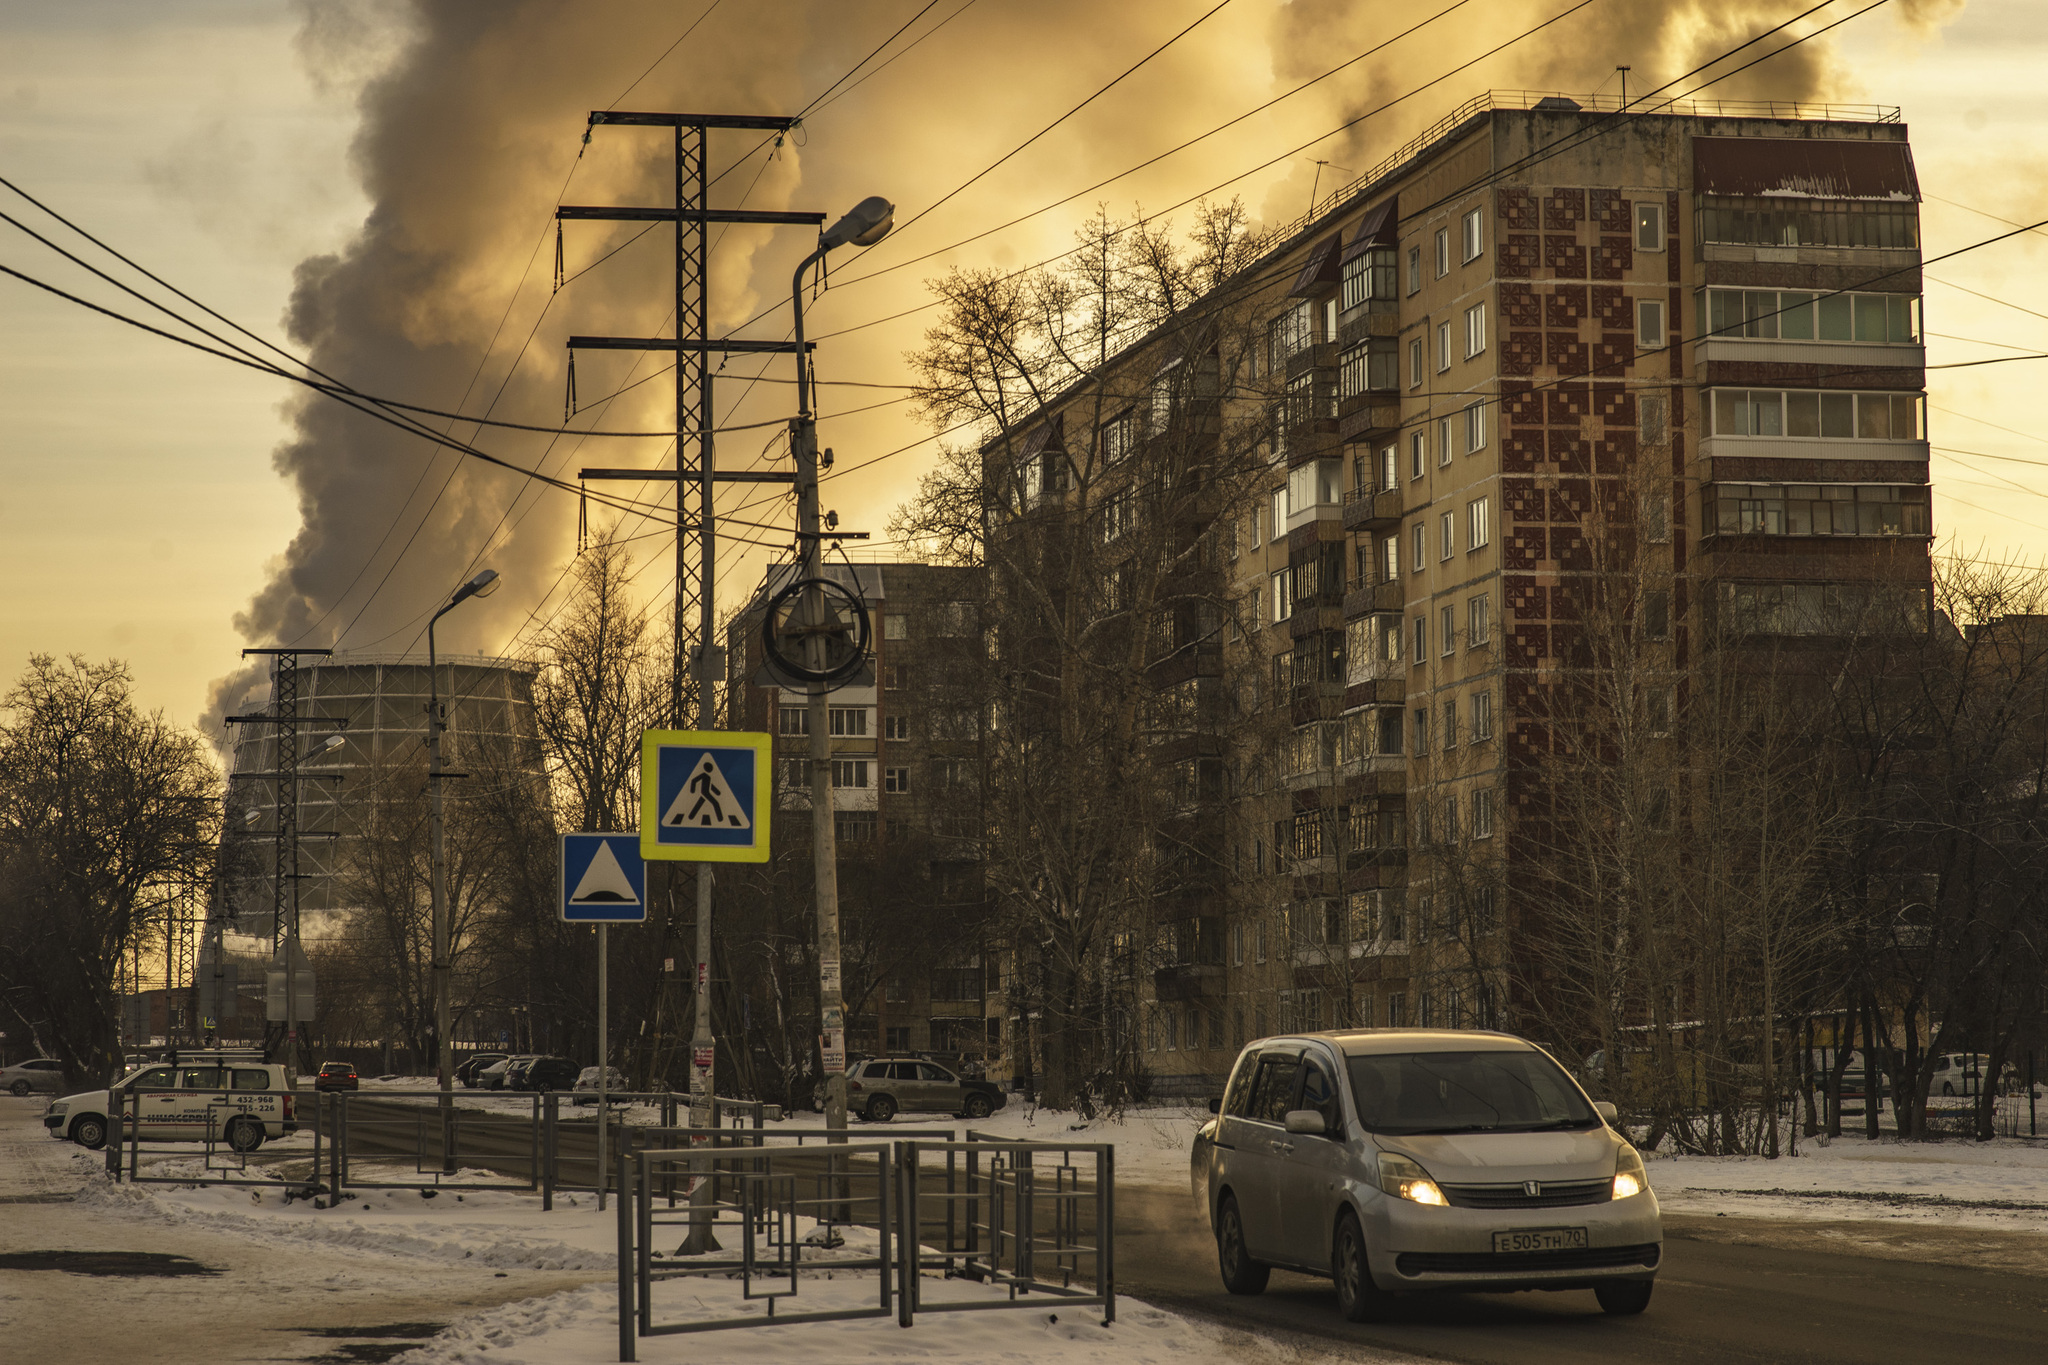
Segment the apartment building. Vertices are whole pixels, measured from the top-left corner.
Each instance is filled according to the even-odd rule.
[[[990,962],[978,931],[981,906],[981,704],[976,692],[981,576],[973,569],[910,563],[830,565],[825,572],[864,601],[872,620],[872,673],[832,692],[829,711],[834,826],[838,851],[849,1051],[922,1053],[984,1068],[1001,1051],[1001,1009],[991,1011]],[[811,857],[810,729],[806,693],[777,686],[762,670],[761,612],[791,571],[774,570],[728,631],[734,725],[776,736],[776,809],[770,866],[789,939],[813,943],[807,887]]]
[[[1623,116],[1572,100],[1495,95],[1467,106],[1312,215],[1277,253],[1302,265],[1286,298],[1274,300],[1269,362],[1285,396],[1277,408],[1273,494],[1240,579],[1249,598],[1265,600],[1265,644],[1297,710],[1286,810],[1271,813],[1293,904],[1286,931],[1291,971],[1267,979],[1276,1025],[1512,1025],[1515,1009],[1494,972],[1516,951],[1518,863],[1509,839],[1566,694],[1552,686],[1595,631],[1579,581],[1625,568],[1634,581],[1619,625],[1651,725],[1667,727],[1711,629],[1784,639],[1840,634],[1879,588],[1928,580],[1929,514],[1916,177],[1897,111],[1832,109],[1817,119],[1703,104]]]

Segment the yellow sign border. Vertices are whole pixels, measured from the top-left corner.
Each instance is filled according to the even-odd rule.
[[[768,862],[771,852],[770,824],[774,779],[772,737],[765,732],[716,732],[646,730],[642,740],[640,841],[643,860],[749,863]],[[658,756],[662,748],[683,746],[715,748],[752,748],[755,753],[755,777],[752,809],[748,812],[755,838],[752,846],[690,846],[659,843]]]

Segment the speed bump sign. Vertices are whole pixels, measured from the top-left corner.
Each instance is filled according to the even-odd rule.
[[[711,862],[766,862],[770,855],[769,830],[772,789],[771,736],[762,732],[703,732],[652,730],[644,732],[642,760],[641,849],[643,858]]]

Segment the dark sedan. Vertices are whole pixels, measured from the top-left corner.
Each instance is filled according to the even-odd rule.
[[[531,1092],[571,1091],[583,1067],[569,1058],[554,1056],[540,1056],[525,1060],[526,1064],[508,1074],[508,1089]]]

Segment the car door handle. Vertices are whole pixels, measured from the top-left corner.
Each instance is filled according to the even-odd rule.
[[[1294,1143],[1274,1140],[1269,1142],[1269,1150],[1282,1154],[1290,1154],[1294,1149]]]

